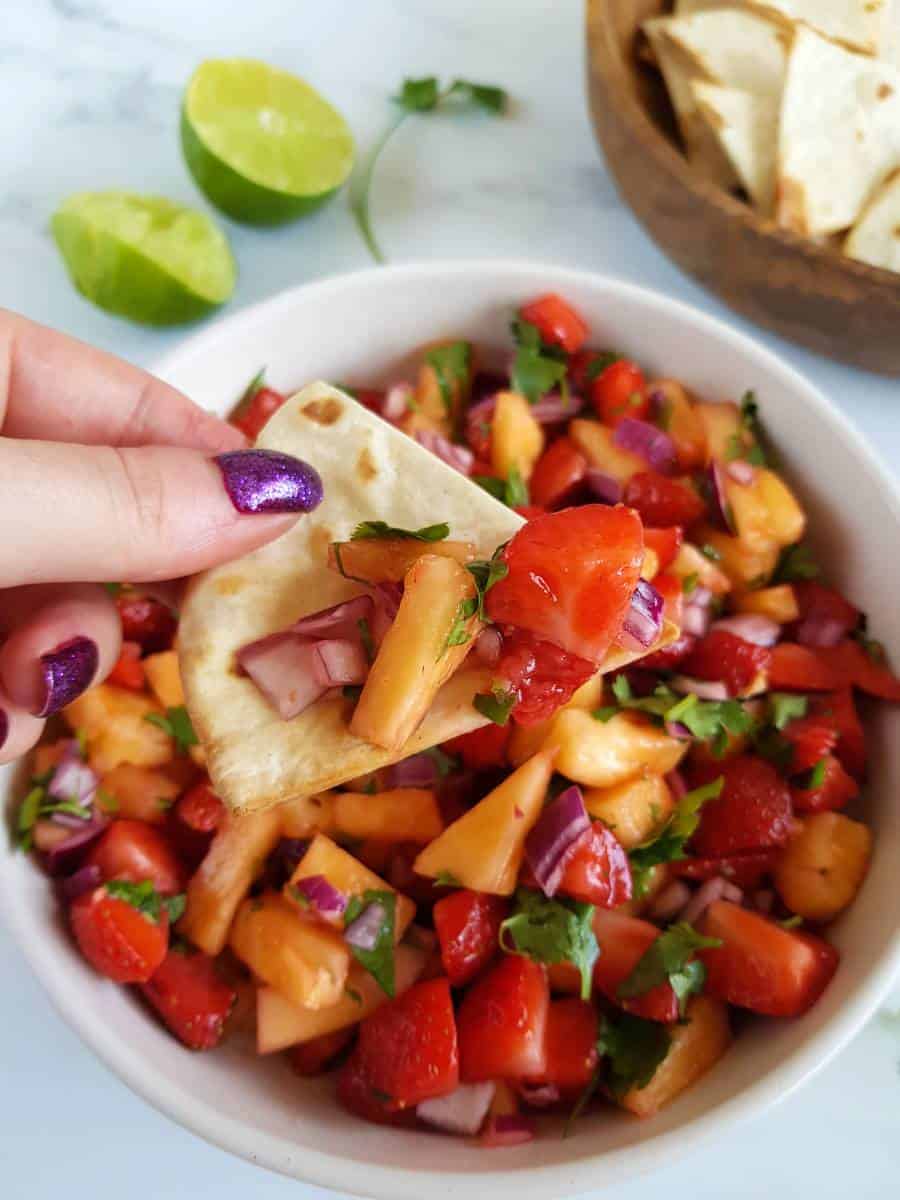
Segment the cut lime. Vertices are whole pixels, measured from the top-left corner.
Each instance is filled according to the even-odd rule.
[[[52,218],[52,231],[76,288],[89,300],[108,311],[142,323],[170,326],[199,318],[230,298],[237,274],[227,238],[206,215],[159,197],[148,197],[117,191],[75,194],[64,201]]]
[[[182,109],[181,132],[184,157],[195,180],[210,201],[232,218],[252,224],[280,224],[307,213],[330,197],[345,181],[353,165],[354,143],[349,129],[342,116],[307,83],[288,73],[251,59],[208,60],[198,67],[187,86]]]

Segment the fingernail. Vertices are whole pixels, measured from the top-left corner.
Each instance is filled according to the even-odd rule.
[[[6,742],[9,729],[9,722],[7,714],[4,710],[0,709],[0,750]]]
[[[89,687],[96,673],[98,662],[98,650],[94,641],[86,637],[77,637],[59,645],[56,649],[41,656],[40,663],[46,691],[45,703],[38,716],[47,717],[61,710]]]
[[[224,453],[214,459],[222,474],[226,490],[236,510],[241,513],[295,513],[312,511],[321,503],[323,496],[322,482],[314,468],[293,456],[270,450],[244,450]]]

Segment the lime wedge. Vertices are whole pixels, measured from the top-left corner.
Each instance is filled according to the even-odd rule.
[[[342,116],[307,83],[288,73],[251,59],[225,59],[202,62],[189,81],[182,106],[181,133],[184,156],[195,181],[211,202],[232,218],[252,224],[280,224],[307,213],[325,201],[343,184],[352,169],[354,149],[352,134]]]
[[[76,194],[65,200],[52,218],[52,231],[75,287],[89,300],[105,310],[145,324],[170,325],[196,320],[227,300],[234,290],[236,271],[227,238],[206,215],[159,197],[150,197],[115,191]]]

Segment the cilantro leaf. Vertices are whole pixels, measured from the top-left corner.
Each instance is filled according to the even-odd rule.
[[[479,600],[475,597],[470,597],[459,602],[455,615],[453,624],[449,632],[441,654],[451,647],[468,643],[472,639],[468,627],[470,620],[477,613],[479,606]]]
[[[158,923],[164,906],[168,909],[168,902],[159,893],[150,879],[137,883],[121,879],[113,879],[104,884],[108,895],[126,902],[154,923]],[[182,910],[184,898],[182,895]],[[172,896],[172,900],[179,899]]]
[[[501,726],[506,725],[517,699],[516,693],[505,688],[500,684],[493,684],[490,694],[480,693],[474,697],[473,702],[475,709],[494,723]]]
[[[757,721],[739,700],[731,699],[724,701],[703,701],[693,694],[681,696],[661,683],[650,697],[634,698],[626,675],[621,674],[614,680],[612,692],[620,707],[643,712],[664,722],[677,722],[685,726],[694,738],[705,741],[722,742],[727,745],[727,734],[742,735],[752,732]]]
[[[174,739],[178,753],[184,753],[191,747],[198,744],[199,740],[193,728],[190,717],[185,706],[167,707],[165,714],[155,713],[149,713],[145,715],[144,720],[160,728]]]
[[[455,79],[447,91],[447,98],[460,98],[477,106],[497,114],[505,112],[508,101],[508,93],[503,89],[493,85],[485,85],[462,79]]]
[[[43,787],[37,786],[31,789],[22,801],[17,815],[16,830],[18,845],[24,850],[30,850],[33,842],[33,829],[39,817],[41,806],[46,794]]]
[[[799,787],[804,790],[816,790],[822,787],[825,781],[828,760],[825,758],[818,760],[805,777],[798,781]]]
[[[396,893],[388,890],[367,889],[361,896],[350,897],[344,916],[345,929],[371,905],[379,905],[384,915],[374,946],[370,951],[351,945],[350,950],[355,958],[373,977],[387,996],[393,998],[395,994],[394,938],[396,915]]]
[[[437,873],[433,880],[432,887],[462,888],[462,884],[452,872],[442,870]]]
[[[699,576],[695,571],[684,577],[682,581],[682,590],[684,595],[691,595],[697,588],[699,581]]]
[[[782,731],[793,719],[805,717],[808,709],[808,696],[788,693],[773,692],[768,694],[769,716],[770,720],[775,729]]]
[[[721,554],[719,550],[710,543],[704,543],[700,548],[702,554],[711,561],[715,562],[721,560]]]
[[[783,550],[780,557],[771,581],[774,584],[815,579],[820,576],[821,570],[815,560],[809,547],[802,543],[798,543]]]
[[[661,830],[655,837],[630,851],[629,858],[632,871],[635,894],[638,898],[645,895],[649,874],[652,868],[660,864],[675,861],[685,857],[684,850],[686,844],[699,825],[701,809],[705,803],[719,796],[724,785],[724,777],[720,777],[687,793],[678,803],[672,815]]]
[[[632,1088],[640,1089],[648,1085],[668,1053],[671,1043],[671,1035],[665,1025],[626,1013],[602,1016],[597,1045],[598,1052],[607,1059],[607,1084],[615,1097],[620,1098]]]
[[[124,586],[122,583],[110,582],[106,582],[101,585],[113,599],[117,598],[121,593]]]
[[[777,922],[782,929],[789,930],[799,927],[803,925],[804,918],[798,914],[793,914],[793,915]]]
[[[167,911],[170,923],[173,924],[178,921],[185,911],[186,905],[186,893],[179,893],[174,895],[168,896],[162,899],[163,906]]]
[[[680,1014],[684,1016],[684,1006],[688,997],[702,990],[705,979],[705,971],[702,963],[691,959],[696,950],[722,945],[720,940],[701,936],[687,922],[680,922],[671,926],[654,941],[638,961],[627,978],[617,987],[617,996],[622,999],[632,999],[645,994],[660,984],[669,982],[678,1000]]]
[[[594,905],[571,900],[560,901],[546,898],[539,892],[520,887],[516,892],[514,912],[500,924],[500,945],[505,952],[521,954],[537,962],[548,964],[570,961],[581,973],[581,997],[586,1000],[590,998],[592,969],[599,955],[599,948],[592,926]]]
[[[360,522],[354,529],[351,534],[350,540],[365,540],[388,539],[415,540],[431,543],[446,539],[450,532],[448,523],[440,523],[420,528],[416,530],[409,530],[390,526],[383,520]]]
[[[508,573],[508,565],[501,556],[505,548],[505,544],[497,548],[490,560],[475,560],[465,565],[467,569],[473,577],[478,593],[477,612],[480,620],[485,620],[484,599],[488,591],[498,582],[506,577]]]
[[[479,475],[473,476],[473,481],[502,503],[512,508],[520,507],[529,503],[530,499],[529,491],[518,469],[514,465],[505,481],[495,476]]]
[[[425,362],[434,369],[445,410],[449,414],[453,413],[455,396],[468,385],[472,359],[472,344],[466,341],[457,341],[430,350],[425,356]]]
[[[622,360],[625,356],[616,351],[604,351],[593,356],[586,369],[585,374],[586,379],[592,382],[597,378],[610,366],[617,362]]]
[[[561,361],[555,347],[545,346],[536,326],[518,316],[511,326],[516,348],[510,379],[513,391],[520,393],[530,404],[534,404],[566,378],[566,361]]]
[[[266,366],[262,366],[255,374],[243,390],[233,409],[233,417],[242,415],[244,411],[250,404],[256,395],[265,385]]]
[[[400,92],[391,99],[409,112],[425,112],[433,110],[439,102],[439,94],[438,81],[435,76],[417,78],[410,78],[404,79]]]

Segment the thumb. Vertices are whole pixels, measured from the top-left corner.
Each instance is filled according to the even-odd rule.
[[[289,455],[263,450],[235,450],[212,459],[195,450],[161,446],[126,449],[0,439],[0,587],[29,583],[81,581],[145,581],[182,576],[240,556],[282,534],[301,513],[312,511],[322,499],[321,481],[312,467]]]

